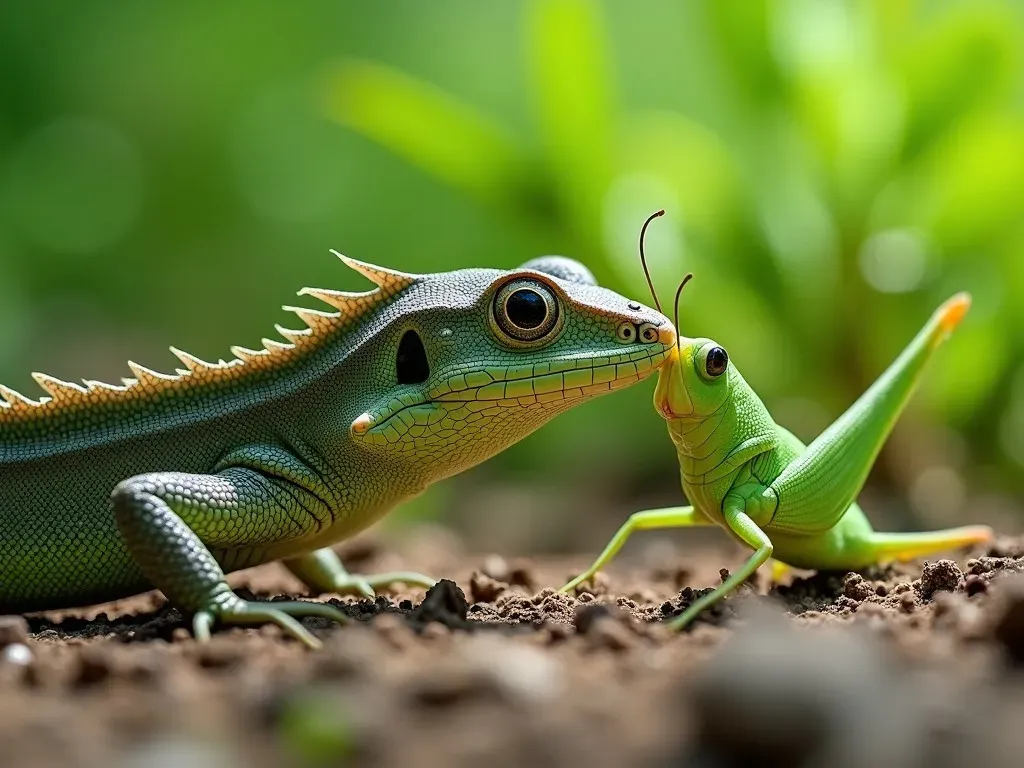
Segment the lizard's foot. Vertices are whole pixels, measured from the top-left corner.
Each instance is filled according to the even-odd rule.
[[[285,566],[314,591],[338,593],[344,595],[355,595],[370,599],[376,597],[376,590],[394,583],[400,583],[412,586],[430,588],[436,584],[436,580],[418,573],[401,571],[367,575],[350,574],[343,566],[337,554],[329,548],[322,548],[312,552],[282,561]]]
[[[329,591],[336,592],[343,595],[357,595],[372,599],[376,596],[376,590],[397,583],[409,586],[429,588],[436,584],[437,580],[419,573],[399,571],[368,575],[350,574],[346,573],[340,576],[333,582]]]
[[[195,613],[193,620],[193,632],[198,642],[209,641],[211,627],[215,621],[227,625],[249,625],[271,623],[278,625],[287,634],[313,649],[319,649],[322,643],[301,625],[297,618],[310,616],[323,618],[340,623],[346,623],[349,619],[344,613],[332,606],[316,602],[294,601],[259,602],[243,600],[232,592],[225,598],[218,598],[207,607]]]

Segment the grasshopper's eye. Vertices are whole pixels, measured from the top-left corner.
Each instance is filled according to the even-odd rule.
[[[707,351],[705,359],[705,370],[708,377],[716,378],[722,375],[727,369],[729,359],[726,350],[719,346],[713,346]]]
[[[494,320],[500,332],[513,342],[524,343],[538,342],[543,340],[559,326],[559,303],[554,293],[549,287],[538,281],[527,279],[512,280],[500,289],[496,295],[493,310]]]

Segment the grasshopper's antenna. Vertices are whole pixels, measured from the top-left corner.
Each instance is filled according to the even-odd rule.
[[[642,267],[658,311],[661,312],[662,308],[654,287],[648,266],[647,265],[644,250],[644,241],[646,229],[653,219],[664,215],[665,210],[663,209],[652,214],[647,218],[642,227],[639,238],[639,250]]]
[[[679,323],[679,302],[681,294],[685,286],[693,277],[693,273],[687,273],[684,277],[676,290],[674,302],[674,323],[677,330],[676,341],[677,350],[680,350],[680,334],[678,333]]]

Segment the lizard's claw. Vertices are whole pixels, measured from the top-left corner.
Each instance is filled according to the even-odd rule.
[[[379,574],[367,575],[347,574],[332,585],[332,591],[343,595],[350,594],[359,595],[372,600],[376,595],[376,590],[397,583],[409,586],[429,588],[436,584],[437,580],[419,573],[411,572],[388,572]]]
[[[227,625],[247,625],[273,623],[279,626],[289,635],[313,649],[319,649],[322,643],[300,624],[297,618],[310,616],[323,618],[340,623],[346,623],[349,619],[343,612],[332,606],[316,602],[294,601],[260,602],[246,601],[233,595],[232,599],[216,603],[196,613],[193,618],[193,631],[197,641],[202,642],[209,640],[211,627],[215,621]]]

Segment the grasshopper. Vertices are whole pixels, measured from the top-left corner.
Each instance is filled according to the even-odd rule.
[[[723,346],[711,339],[678,337],[677,345],[660,369],[654,400],[657,411],[665,418],[678,455],[683,491],[692,505],[636,512],[618,531],[591,567],[563,587],[563,593],[576,588],[606,565],[635,531],[663,528],[717,525],[755,553],[719,586],[693,603],[669,625],[678,629],[690,624],[700,613],[734,591],[772,557],[784,566],[820,570],[857,570],[876,563],[911,560],[925,555],[992,540],[992,530],[986,526],[967,526],[922,533],[877,533],[855,501],[883,444],[907,402],[928,360],[965,316],[971,303],[968,293],[958,293],[943,304],[899,356],[846,412],[807,446],[773,419],[764,404],[743,378]],[[665,211],[659,211],[647,219],[640,234],[640,256],[652,293],[654,289],[642,250],[645,227]],[[686,275],[675,294],[676,326],[680,293],[692,275]]]

